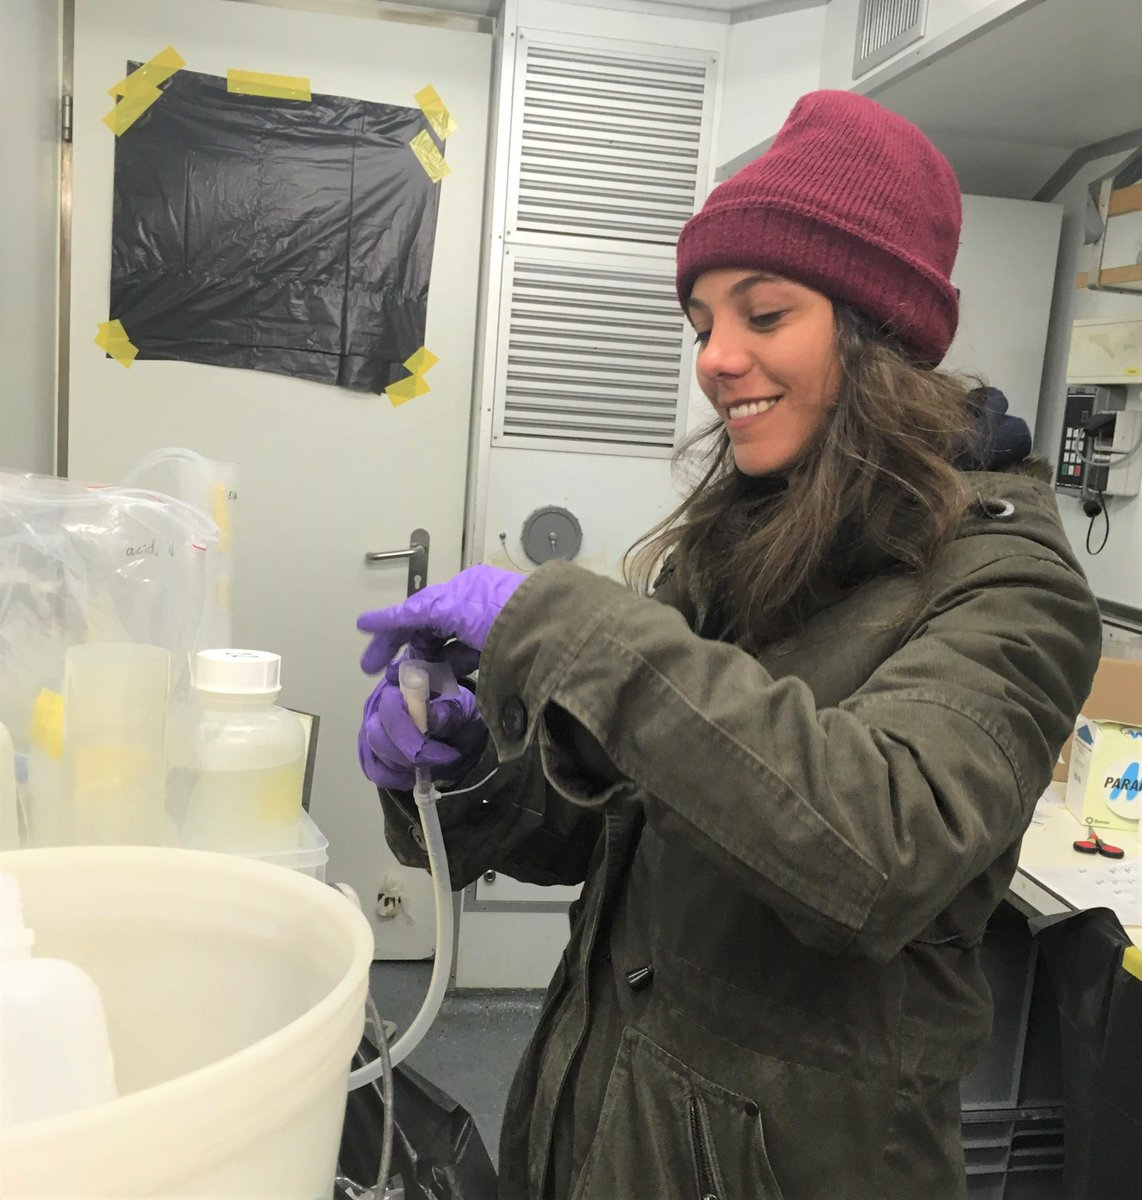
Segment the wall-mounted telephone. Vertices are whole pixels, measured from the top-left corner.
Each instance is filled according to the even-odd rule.
[[[1083,426],[1093,412],[1094,388],[1072,387],[1067,390],[1060,448],[1056,468],[1055,485],[1058,490],[1077,494],[1082,490],[1087,468],[1083,461],[1085,443],[1087,436]]]
[[[1142,412],[1126,409],[1126,388],[1118,385],[1089,385],[1071,386],[1067,391],[1060,447],[1055,476],[1055,489],[1085,499],[1105,495],[1137,495],[1142,474],[1142,455],[1135,454],[1128,460],[1124,453],[1135,446],[1142,435]]]

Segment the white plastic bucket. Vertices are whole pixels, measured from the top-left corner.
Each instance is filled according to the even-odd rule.
[[[99,986],[106,1010],[120,1096],[114,1102],[52,1119],[11,1127],[0,1134],[0,1194],[7,1200],[23,1197],[251,1197],[310,1200],[331,1196],[351,1059],[360,1041],[373,938],[368,922],[340,893],[303,875],[239,857],[153,847],[76,847],[0,853],[0,868],[19,877],[27,925],[36,933],[35,954],[70,960],[89,973]]]

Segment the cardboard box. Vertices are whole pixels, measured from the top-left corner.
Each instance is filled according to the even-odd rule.
[[[1103,657],[1097,670],[1089,697],[1082,707],[1082,715],[1089,719],[1111,721],[1142,727],[1142,661],[1108,657]],[[1071,738],[1062,749],[1053,777],[1056,782],[1068,782]]]
[[[1066,791],[1066,805],[1083,824],[1098,829],[1112,829],[1133,832],[1138,831],[1138,815],[1142,807],[1142,729],[1119,723],[1079,717],[1072,743],[1069,774]]]

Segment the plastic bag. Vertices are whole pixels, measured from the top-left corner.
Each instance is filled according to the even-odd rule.
[[[90,642],[132,642],[161,646],[171,652],[171,691],[188,688],[190,655],[203,613],[206,550],[218,537],[217,526],[194,506],[159,494],[120,487],[87,486],[64,479],[0,472],[0,721],[10,730],[18,752],[25,749],[40,692],[57,695],[62,691],[64,655],[69,646]]]
[[[194,644],[194,650],[232,647],[234,554],[233,530],[238,489],[238,467],[236,463],[212,460],[192,450],[178,447],[157,449],[132,466],[120,481],[124,486],[144,488],[173,497],[195,507],[210,518],[218,528],[218,538],[207,550],[205,569],[205,593],[202,617]]]
[[[395,1122],[392,1177],[399,1175],[404,1193],[393,1187],[390,1192],[407,1200],[495,1200],[498,1188],[496,1172],[471,1115],[459,1103],[411,1069],[399,1064],[393,1069]],[[362,1195],[375,1187],[381,1152],[383,1105],[379,1080],[349,1092],[338,1165],[343,1197]],[[368,1054],[359,1051],[353,1062],[354,1070],[372,1059],[376,1052],[365,1038]],[[376,1200],[381,1200],[385,1189],[377,1189]]]
[[[1028,922],[1046,966],[1058,1004],[1062,1044],[1065,1127],[1065,1188],[1068,1196],[1090,1200],[1119,1200],[1136,1194],[1142,1171],[1142,981],[1123,967],[1123,953],[1132,943],[1114,912],[1098,908],[1058,917],[1040,918]]]
[[[375,393],[408,376],[405,361],[425,344],[426,315],[441,190],[411,147],[418,141],[438,149],[427,116],[420,108],[314,93],[307,103],[230,91],[226,78],[182,69],[163,85],[163,97],[116,140],[110,274],[110,316],[121,321],[141,360],[172,359],[264,371]]]

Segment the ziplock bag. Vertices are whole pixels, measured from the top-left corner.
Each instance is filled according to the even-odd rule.
[[[120,481],[124,487],[142,488],[173,497],[197,508],[217,526],[218,536],[206,552],[203,614],[194,643],[194,650],[225,648],[232,646],[235,511],[238,494],[238,464],[210,459],[193,450],[179,447],[168,447],[153,451],[131,467]]]
[[[38,699],[62,694],[64,657],[69,646],[95,642],[130,642],[159,646],[171,652],[171,693],[188,689],[189,660],[203,612],[207,549],[219,538],[216,523],[190,504],[161,494],[121,487],[89,486],[64,479],[0,472],[0,722],[8,727],[18,751],[25,751]]]

